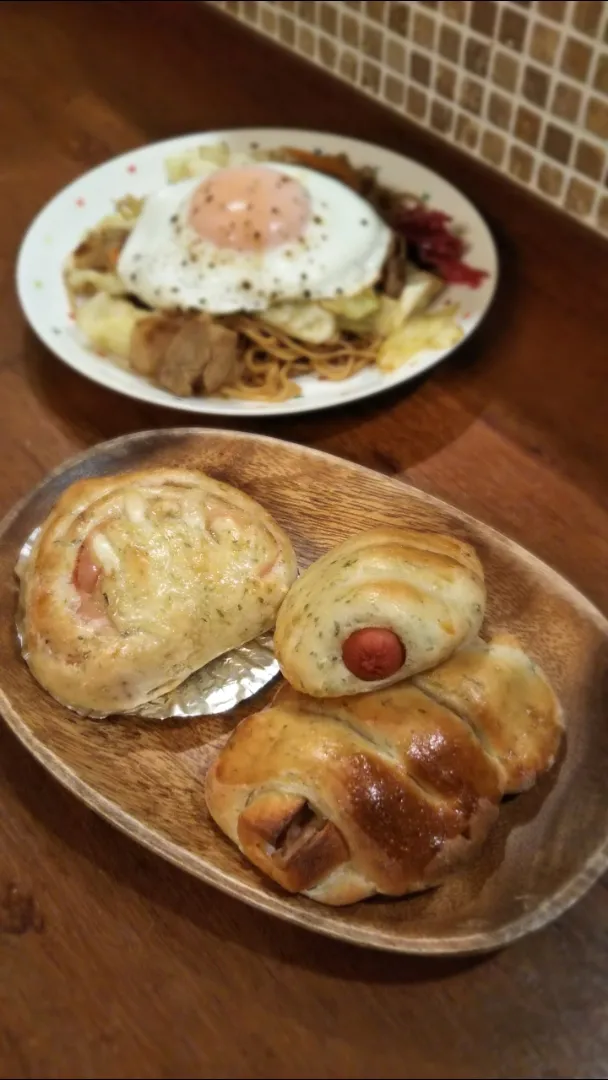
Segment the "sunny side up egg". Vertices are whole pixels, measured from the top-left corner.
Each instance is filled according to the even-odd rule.
[[[217,314],[261,311],[286,300],[327,299],[340,295],[350,296],[377,282],[391,243],[391,232],[369,204],[341,182],[309,169],[273,163],[217,168],[210,164],[207,175],[167,186],[150,195],[121,253],[117,271],[130,292],[154,309],[191,309]]]

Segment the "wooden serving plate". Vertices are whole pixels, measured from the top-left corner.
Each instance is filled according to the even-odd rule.
[[[575,588],[524,549],[482,524],[422,492],[358,466],[306,448],[255,435],[193,429],[135,434],[101,445],[57,470],[8,515],[0,527],[0,709],[17,737],[49,771],[77,797],[144,846],[214,886],[277,917],[356,944],[409,953],[470,953],[494,949],[546,924],[572,905],[608,867],[608,725],[606,721],[608,622]],[[498,823],[476,863],[434,892],[403,900],[374,900],[336,910],[284,893],[250,867],[211,822],[203,800],[203,777],[209,762],[238,719],[261,704],[259,697],[236,713],[188,721],[82,720],[56,704],[34,681],[19,654],[13,622],[17,593],[13,570],[20,547],[33,528],[43,520],[61,491],[76,479],[151,465],[194,466],[241,488],[260,501],[290,533],[302,567],[348,535],[374,524],[394,524],[449,531],[474,543],[484,565],[488,584],[487,630],[510,629],[547,672],[563,702],[567,724],[567,740],[558,764],[533,790],[503,805]]]

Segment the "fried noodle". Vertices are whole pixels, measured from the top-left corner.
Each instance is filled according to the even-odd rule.
[[[220,395],[227,398],[277,402],[300,396],[301,390],[294,378],[304,374],[313,374],[323,380],[339,381],[347,379],[367,366],[375,363],[380,340],[374,336],[361,337],[342,333],[334,340],[321,344],[304,343],[250,315],[237,315],[226,319],[225,324],[238,332],[245,344],[238,378],[232,385],[221,387]]]

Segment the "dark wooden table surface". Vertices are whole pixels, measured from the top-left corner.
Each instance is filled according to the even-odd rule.
[[[497,233],[504,268],[501,294],[482,332],[447,363],[413,388],[332,413],[255,425],[257,429],[313,445],[412,481],[505,531],[563,572],[602,607],[608,608],[608,250],[602,242],[373,105],[192,3],[0,2],[0,512],[71,453],[119,433],[180,422],[180,416],[131,403],[88,383],[52,358],[25,327],[13,292],[16,247],[32,217],[57,190],[94,164],[129,148],[190,130],[252,124],[315,126],[369,138],[421,159],[464,189],[486,215]],[[276,923],[158,861],[98,819],[52,781],[0,724],[0,1076],[5,1077],[420,1077],[608,1077],[608,892],[604,881],[557,925],[490,958],[431,962],[364,952]]]

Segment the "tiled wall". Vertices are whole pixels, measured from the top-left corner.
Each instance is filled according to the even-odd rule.
[[[251,0],[212,0],[219,7],[388,105],[511,177],[595,229],[608,234],[608,2],[604,0],[444,0],[440,2],[402,2],[398,0],[361,0],[266,2]]]

